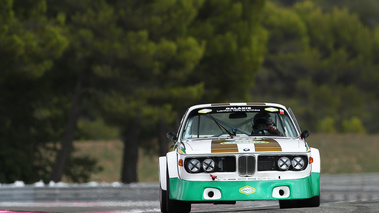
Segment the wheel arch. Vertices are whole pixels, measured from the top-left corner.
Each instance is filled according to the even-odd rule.
[[[167,182],[169,178],[179,177],[178,176],[177,156],[177,153],[174,151],[170,152],[168,152],[166,156],[159,157],[159,179],[160,185],[163,190],[167,190]]]
[[[310,172],[313,172],[320,173],[321,169],[321,162],[320,153],[318,149],[311,147],[311,156],[313,159],[312,167],[312,171]]]
[[[162,190],[167,190],[167,176],[166,178],[167,171],[166,173],[167,169],[166,156],[161,156],[163,157],[159,157],[159,178],[160,186]]]

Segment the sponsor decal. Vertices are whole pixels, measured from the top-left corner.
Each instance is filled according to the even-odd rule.
[[[176,146],[172,145],[171,145],[169,149],[169,152],[174,151],[176,148]]]
[[[186,151],[184,146],[180,145],[172,145],[171,147],[170,145],[169,152],[177,150],[176,151],[181,154],[186,154]]]
[[[306,141],[305,144],[306,150],[307,152],[310,151],[310,148],[308,144],[307,143]]]
[[[239,192],[243,194],[248,195],[252,194],[256,192],[256,189],[252,187],[247,185],[248,186],[245,186],[239,189]]]
[[[280,109],[280,114],[284,115],[285,114],[283,109]]]
[[[274,112],[280,111],[276,108],[272,107],[267,107],[269,108],[265,108],[265,111]]]
[[[213,111],[211,110],[213,109],[202,109],[198,111],[198,113],[205,114]]]
[[[256,112],[261,110],[259,109],[253,108],[249,106],[245,106],[247,107],[225,107],[224,109],[220,109],[215,112],[217,112],[221,113],[222,112]]]
[[[178,153],[182,154],[186,154],[186,150],[182,147],[180,147],[177,149]]]

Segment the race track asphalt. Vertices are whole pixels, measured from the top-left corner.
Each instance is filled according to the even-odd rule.
[[[0,185],[0,212],[74,212],[160,212],[158,197],[158,183],[141,183],[128,185],[118,184],[113,184],[103,185],[95,184],[52,186],[43,186],[27,185],[19,187]],[[190,212],[345,212],[379,212],[379,174],[373,174],[333,175],[321,175],[321,205],[317,208],[279,209],[278,201],[256,201],[238,202],[234,205],[193,204]]]

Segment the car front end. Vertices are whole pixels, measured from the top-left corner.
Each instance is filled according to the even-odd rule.
[[[309,134],[309,130],[301,133],[296,120],[290,111],[282,105],[272,104],[239,104],[213,105],[200,105],[190,108],[183,118],[177,135],[169,137],[175,141],[166,156],[162,156],[159,160],[160,170],[160,180],[162,192],[166,191],[166,197],[162,212],[170,212],[170,204],[190,205],[190,203],[232,203],[236,201],[269,200],[279,200],[281,208],[312,206],[318,206],[320,193],[320,155],[318,149],[309,147],[305,139]],[[259,112],[270,112],[270,118],[280,125],[275,125],[275,134],[269,129],[254,132],[254,127],[250,120],[255,120]],[[172,209],[178,210],[175,205],[171,205]]]

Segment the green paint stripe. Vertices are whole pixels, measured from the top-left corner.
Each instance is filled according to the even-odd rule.
[[[272,192],[275,187],[282,186],[288,186],[290,189],[290,195],[287,199],[304,199],[319,195],[320,185],[320,173],[312,173],[312,175],[306,178],[286,180],[265,180],[243,181],[189,181],[176,178],[170,178],[170,197],[177,200],[196,201],[205,201],[203,194],[205,188],[216,188],[220,190],[222,195],[222,198],[216,201],[232,201],[255,200],[278,200],[272,197]],[[246,193],[241,193],[240,189],[247,186],[254,188],[256,191],[250,194]]]

